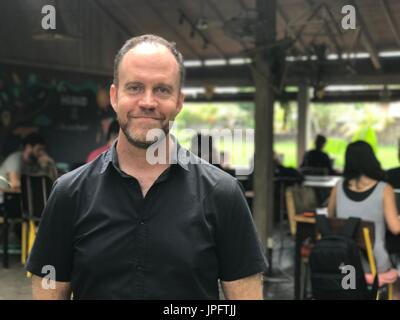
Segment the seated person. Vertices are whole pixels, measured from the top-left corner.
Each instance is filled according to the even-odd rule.
[[[322,135],[317,135],[315,142],[315,149],[309,151],[305,153],[302,164],[301,163],[300,169],[303,174],[329,175],[333,175],[337,173],[335,171],[332,167],[332,163],[327,153],[323,152],[326,142],[326,137]]]
[[[364,220],[373,221],[375,225],[375,236],[374,251],[377,267],[377,271],[380,273],[387,271],[393,267],[385,245],[385,237],[386,225],[393,234],[400,234],[400,222],[395,202],[395,198],[393,188],[388,184],[383,181],[384,177],[384,173],[370,145],[363,141],[357,141],[348,145],[345,156],[344,176],[332,190],[328,206],[328,213],[330,217],[346,218],[351,217],[358,217]],[[369,265],[364,262],[364,271],[369,272]]]
[[[191,144],[191,152],[200,158],[221,169],[219,154],[214,146],[213,137],[209,135],[203,135],[199,133],[192,137]]]
[[[283,181],[285,186],[285,187],[289,186],[303,182],[304,178],[302,174],[296,169],[291,167],[287,167],[282,164],[281,156],[275,151],[273,151],[273,169],[275,182]],[[254,172],[248,175],[248,180],[246,181],[245,190],[253,190]],[[254,163],[254,156],[251,161]]]
[[[274,199],[277,199],[274,202],[274,223],[280,222],[283,217],[283,211],[286,211],[286,203],[284,200],[286,188],[300,183],[303,181],[303,177],[301,173],[295,169],[290,167],[285,167],[282,162],[282,157],[274,151],[273,155],[274,173]]]
[[[0,166],[0,175],[9,181],[12,191],[17,191],[20,189],[21,183],[20,179],[22,174],[29,175],[44,175],[50,177],[53,181],[58,177],[57,170],[54,162],[45,151],[45,142],[43,137],[37,133],[32,133],[25,137],[22,142],[23,146],[23,151],[16,151],[8,156]]]
[[[86,160],[86,163],[93,161],[96,158],[102,153],[107,150],[108,150],[114,141],[118,136],[120,127],[119,128],[119,124],[117,120],[113,120],[110,124],[107,134],[107,143],[104,145],[92,151],[88,156]]]
[[[304,179],[301,173],[294,168],[284,166],[281,159],[281,156],[274,151],[274,174],[275,178],[282,178],[280,179],[286,180],[285,185],[287,186],[292,185],[296,183],[301,183]]]

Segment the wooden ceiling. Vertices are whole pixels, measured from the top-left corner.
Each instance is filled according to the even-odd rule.
[[[123,43],[130,37],[146,33],[158,34],[176,43],[186,60],[225,59],[250,56],[254,45],[254,32],[263,22],[257,19],[256,0],[60,0],[56,2],[48,0],[5,0],[0,2],[1,21],[0,36],[0,63],[11,63],[33,65],[107,75],[111,74],[114,56]],[[369,66],[379,74],[387,72],[378,53],[384,51],[400,51],[400,0],[277,0],[276,41],[272,43],[265,43],[266,48],[281,47],[285,49],[281,54],[288,56],[304,56],[353,53],[366,51],[369,55]],[[57,26],[78,39],[74,41],[40,41],[32,39],[32,34],[40,29],[42,16],[41,9],[45,4],[54,4],[57,9]],[[341,10],[345,4],[353,4],[356,8],[357,30],[342,30],[341,25],[342,15]]]

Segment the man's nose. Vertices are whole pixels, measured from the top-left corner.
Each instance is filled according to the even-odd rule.
[[[147,109],[154,109],[156,106],[156,101],[154,98],[153,92],[150,90],[146,90],[143,95],[139,102],[139,106],[142,108]]]

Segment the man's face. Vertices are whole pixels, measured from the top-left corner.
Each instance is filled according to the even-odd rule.
[[[28,151],[29,161],[34,162],[36,162],[44,153],[45,155],[45,146],[41,144],[38,144],[34,145],[27,145]]]
[[[126,53],[121,62],[119,68],[118,86],[112,85],[110,89],[110,96],[112,105],[117,115],[122,131],[130,143],[135,146],[141,148],[146,148],[158,140],[155,138],[150,142],[146,138],[148,131],[152,129],[162,129],[166,135],[169,131],[169,122],[174,120],[177,115],[181,110],[184,98],[180,91],[179,85],[180,81],[178,64],[171,52],[163,46],[151,43],[142,43],[137,46]]]

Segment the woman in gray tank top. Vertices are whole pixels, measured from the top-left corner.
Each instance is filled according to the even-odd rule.
[[[332,191],[329,201],[328,207],[329,217],[335,216],[340,218],[357,217],[367,221],[373,221],[375,225],[375,233],[374,254],[376,259],[378,272],[384,272],[390,269],[392,265],[385,247],[385,239],[386,225],[393,234],[400,234],[400,221],[398,215],[393,188],[388,184],[382,181],[384,177],[384,173],[371,147],[368,143],[361,141],[357,141],[348,145],[345,157],[344,179],[340,180],[336,186]]]

